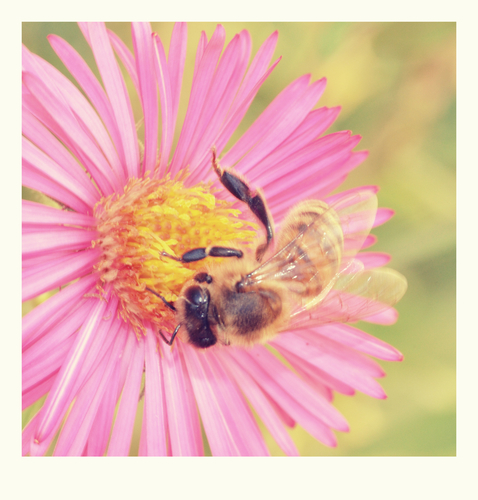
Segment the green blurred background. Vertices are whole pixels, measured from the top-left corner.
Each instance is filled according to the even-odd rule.
[[[224,23],[228,41],[241,29],[249,29],[253,40],[253,54],[274,29],[280,32],[275,57],[282,56],[282,60],[262,87],[233,140],[246,130],[255,118],[286,85],[304,73],[311,73],[313,80],[327,76],[328,86],[318,106],[342,106],[342,112],[330,131],[350,130],[363,136],[358,149],[369,149],[369,159],[351,173],[343,188],[372,184],[380,185],[379,205],[395,209],[396,216],[373,232],[380,238],[374,249],[393,254],[391,266],[403,273],[409,281],[409,291],[398,305],[399,321],[391,327],[363,324],[363,329],[397,347],[406,356],[402,363],[380,362],[388,374],[381,382],[388,395],[388,400],[376,400],[359,393],[353,397],[337,395],[335,405],[349,421],[351,433],[338,433],[338,448],[330,449],[315,441],[299,427],[290,431],[303,456],[451,456],[456,454],[456,348],[455,335],[456,305],[456,172],[456,23]],[[91,53],[77,26],[71,23],[23,23],[23,44],[68,74],[45,39],[48,34],[55,33],[69,41],[93,68],[94,64]],[[183,95],[190,89],[196,46],[202,29],[211,37],[216,23],[190,23],[188,29],[188,49]],[[132,47],[129,24],[108,23],[109,27]],[[173,24],[152,23],[167,49]],[[265,430],[270,451],[277,456],[283,454]],[[24,198],[42,200],[38,194],[24,188]],[[24,313],[31,309],[42,297],[24,305]],[[183,98],[180,119],[184,117],[187,102]],[[31,413],[27,410],[24,417],[27,422]]]

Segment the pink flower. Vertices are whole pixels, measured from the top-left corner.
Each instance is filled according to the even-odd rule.
[[[344,302],[349,308],[343,319],[353,321],[367,308],[367,320],[388,325],[397,319],[395,309],[363,306],[378,298],[350,290],[350,303],[335,289],[302,324],[273,338],[269,344],[291,364],[293,371],[261,343],[249,348],[218,345],[202,351],[187,343],[183,333],[170,349],[158,336],[159,329],[169,338],[175,326],[175,315],[157,296],[175,302],[183,285],[204,263],[185,264],[163,256],[164,252],[180,256],[188,249],[236,240],[249,252],[258,227],[248,210],[222,186],[211,166],[211,148],[215,147],[222,167],[233,167],[253,186],[260,186],[278,228],[289,209],[303,199],[323,199],[339,213],[344,238],[342,263],[372,270],[389,262],[388,254],[357,251],[376,242],[369,229],[390,219],[392,211],[374,206],[376,188],[372,186],[328,196],[368,154],[352,151],[361,138],[344,132],[321,136],[339,114],[339,108],[314,108],[325,87],[325,79],[310,83],[310,75],[298,78],[282,91],[234,146],[222,153],[259,89],[279,61],[271,62],[278,34],[274,33],[264,42],[249,65],[252,43],[247,30],[236,35],[223,51],[226,33],[219,25],[209,41],[203,32],[198,47],[188,108],[177,146],[173,149],[186,49],[186,25],[175,24],[168,56],[147,23],[133,23],[134,55],[116,35],[99,23],[79,23],[94,55],[103,86],[75,50],[58,36],[49,36],[50,43],[83,91],[38,56],[23,48],[23,184],[57,201],[60,209],[23,200],[23,301],[59,287],[60,291],[25,316],[23,324],[23,408],[46,396],[42,407],[23,430],[23,454],[44,455],[57,437],[55,455],[128,455],[139,400],[144,402],[139,454],[144,455],[203,455],[201,420],[213,455],[268,455],[268,450],[251,410],[251,405],[286,455],[299,454],[285,427],[300,426],[325,445],[336,446],[333,430],[348,431],[347,421],[332,405],[333,390],[350,396],[358,390],[376,398],[386,398],[375,378],[385,375],[381,367],[368,356],[391,361],[402,360],[401,354],[389,345],[336,319]],[[127,69],[141,102],[143,115],[137,124],[115,53]]]

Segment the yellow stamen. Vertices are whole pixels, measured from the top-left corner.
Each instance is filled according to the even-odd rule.
[[[196,271],[205,265],[204,261],[184,264],[162,255],[163,251],[178,258],[190,249],[212,245],[232,245],[249,246],[256,235],[257,224],[240,219],[241,210],[233,209],[228,201],[217,199],[211,192],[211,187],[202,183],[186,189],[183,182],[185,176],[184,172],[172,180],[168,177],[160,180],[147,178],[139,179],[130,179],[121,195],[115,194],[103,199],[94,207],[100,236],[92,245],[103,249],[102,257],[94,269],[99,275],[98,288],[101,295],[106,283],[110,284],[120,301],[120,316],[132,325],[138,335],[145,332],[144,322],[149,321],[161,327],[165,321],[173,320],[173,314],[158,297],[145,288],[150,288],[172,303],[176,300],[184,283],[193,277]]]

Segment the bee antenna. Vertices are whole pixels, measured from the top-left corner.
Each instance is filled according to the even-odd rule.
[[[162,300],[165,305],[169,308],[174,311],[176,311],[176,309],[173,303],[169,302],[162,296],[153,290],[147,287],[146,286],[146,290],[150,291],[152,293]]]

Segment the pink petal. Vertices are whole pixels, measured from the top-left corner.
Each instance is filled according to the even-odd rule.
[[[359,351],[377,358],[389,361],[401,361],[404,357],[397,349],[381,340],[374,337],[352,326],[344,324],[332,324],[321,327],[318,327],[317,330],[320,334],[334,340],[335,341]]]
[[[294,107],[306,94],[312,98],[311,93],[307,91],[310,75],[304,75],[293,82],[280,93],[239,140],[234,145],[223,158],[222,162],[224,167],[235,165],[243,157],[245,153],[251,151],[256,144],[260,144],[272,134],[277,126],[284,126],[281,120],[285,120]],[[244,172],[248,171],[247,165],[244,165]]]
[[[22,411],[46,395],[50,390],[58,373],[59,369],[52,372],[51,375],[27,390],[24,390],[22,394]]]
[[[88,23],[89,34],[91,41],[91,47],[102,79],[109,99],[112,104],[114,114],[117,123],[121,124],[119,131],[121,138],[121,145],[123,149],[128,177],[137,177],[139,174],[139,154],[136,131],[132,109],[127,90],[120,70],[115,58],[104,24],[100,23]]]
[[[89,374],[89,369],[93,366],[96,356],[89,350],[94,340],[99,344],[101,335],[103,339],[108,331],[106,327],[107,322],[102,320],[106,313],[112,314],[117,308],[117,299],[112,297],[108,306],[105,301],[97,300],[92,312],[87,318],[77,335],[65,361],[62,366],[53,386],[39,414],[40,418],[38,426],[33,438],[32,453],[43,454],[49,445],[77,391]]]
[[[75,304],[79,302],[85,294],[91,292],[97,281],[97,276],[93,275],[87,275],[76,282],[64,288],[55,295],[39,305],[22,318],[23,345],[23,349],[27,348],[34,342],[41,337],[43,333],[48,331],[64,318],[65,310],[71,310],[71,304]]]
[[[355,258],[361,261],[364,265],[364,269],[369,269],[383,266],[389,263],[392,257],[388,254],[380,252],[361,252],[356,255]]]
[[[75,181],[81,185],[81,191],[86,193],[87,198],[84,199],[90,206],[94,206],[100,198],[100,194],[85,172],[78,163],[62,144],[53,135],[30,111],[24,107],[22,118],[22,133],[27,138],[47,155],[53,162],[64,170],[70,175],[74,177]]]
[[[90,247],[93,240],[98,239],[99,232],[80,229],[61,227],[56,228],[45,228],[32,233],[23,234],[22,241],[22,248],[23,256],[27,258],[51,253],[59,251],[75,251],[84,250]]]
[[[287,412],[308,432],[317,439],[328,446],[336,446],[336,440],[333,433],[322,419],[328,420],[333,414],[334,427],[340,427],[344,430],[348,430],[348,426],[344,418],[327,402],[320,401],[320,396],[316,393],[304,382],[287,368],[276,358],[262,346],[257,346],[250,350],[235,350],[234,355],[240,364],[246,368],[248,372],[261,388],[272,399],[282,408],[287,408]],[[325,409],[325,417],[321,410],[317,411],[317,405]]]
[[[172,129],[175,129],[182,83],[184,66],[186,57],[187,39],[187,28],[186,23],[175,23],[172,34],[171,39],[168,57],[168,66],[170,78],[172,109],[172,114],[173,118],[172,123]]]
[[[22,182],[25,186],[40,190],[54,199],[64,203],[66,206],[83,213],[92,212],[92,205],[90,203],[90,195],[67,173],[57,164],[44,153],[22,136],[23,175]]]
[[[72,280],[83,276],[91,272],[101,253],[98,248],[93,250],[87,250],[77,253],[73,253],[71,256],[59,258],[54,264],[35,269],[31,272],[23,271],[22,284],[23,301],[33,298],[40,294],[66,284]]]
[[[81,326],[95,304],[96,299],[90,299],[84,304],[82,304],[74,310],[46,334],[24,351],[22,359],[23,389],[27,390],[41,381],[59,368],[63,362],[74,340],[74,334]]]
[[[398,319],[398,313],[396,309],[391,307],[385,310],[378,313],[365,317],[361,318],[362,321],[384,325],[391,325],[395,323]]]
[[[379,208],[377,212],[376,219],[373,227],[376,227],[383,224],[392,218],[395,213],[395,211],[391,209],[383,208]]]
[[[62,456],[76,456],[81,454],[87,442],[95,418],[106,391],[108,387],[113,388],[116,397],[115,383],[112,379],[116,367],[119,363],[121,354],[126,341],[126,329],[120,329],[112,347],[104,356],[98,367],[91,373],[89,378],[80,390],[76,396],[74,404],[62,429],[55,448],[55,455]]]
[[[219,350],[217,354],[225,369],[229,372],[250,402],[252,406],[282,450],[289,456],[298,456],[299,454],[295,444],[285,429],[281,420],[270,401],[263,393],[260,388],[242,367],[236,361],[234,357],[224,350]]]
[[[184,344],[183,353],[204,427],[212,453],[216,456],[253,455],[267,455],[268,451],[264,444],[263,439],[248,407],[239,391],[222,369],[221,365],[209,351],[205,357],[203,353]]]
[[[153,40],[155,53],[154,58],[154,69],[160,92],[162,124],[162,134],[160,154],[160,158],[159,175],[164,174],[169,163],[169,158],[174,137],[174,125],[175,119],[172,108],[171,85],[167,62],[163,46],[159,37],[155,34]]]
[[[119,360],[114,366],[108,387],[106,387],[103,399],[99,403],[99,407],[94,420],[91,425],[91,428],[87,437],[86,456],[104,456],[110,435],[118,395],[120,363]]]
[[[155,336],[150,333],[145,336],[145,393],[144,414],[143,419],[146,419],[147,433],[147,456],[167,456],[166,443],[166,430],[167,426],[165,410],[163,402],[163,383],[160,370],[157,346]]]
[[[191,165],[202,165],[204,160],[211,161],[211,146],[215,144],[217,136],[231,107],[244,76],[251,51],[251,41],[248,32],[243,31],[235,36],[227,46],[219,62],[203,105],[203,111],[195,129],[195,134],[190,143],[185,163]]]
[[[377,398],[384,398],[385,394],[380,386],[372,377],[378,377],[383,376],[384,372],[376,363],[351,350],[322,337],[313,331],[299,331],[276,337],[272,343],[280,352],[284,350],[296,355],[311,364],[321,369],[340,381],[364,393]]]
[[[112,148],[109,141],[103,141],[101,145],[105,155],[116,174],[121,181],[125,182],[125,173],[123,168],[124,158],[120,159],[118,153],[122,154],[121,139],[119,134],[118,125],[115,120],[111,104],[108,99],[105,92],[90,68],[77,52],[64,40],[54,35],[49,35],[48,39],[54,50],[78,83],[90,101],[103,122],[110,136],[114,146]]]
[[[144,144],[143,172],[149,171],[153,172],[156,165],[157,153],[158,117],[159,112],[155,76],[153,46],[151,36],[152,32],[149,23],[132,23],[132,29],[133,41],[136,58],[136,70],[139,79],[140,95],[143,110],[145,131]]]
[[[143,372],[145,355],[144,351],[145,341],[143,340],[136,341],[136,338],[132,336],[130,331],[130,336],[134,341],[133,354],[129,366],[125,384],[123,388],[121,399],[117,414],[108,449],[108,456],[124,456],[128,454],[130,448],[135,418],[137,410]]]
[[[225,38],[225,32],[222,26],[218,25],[201,58],[198,68],[193,77],[193,81],[188,108],[181,133],[171,165],[171,171],[173,175],[177,170],[186,166],[186,155],[191,141],[195,133],[195,130],[203,110],[204,101],[213,79],[215,69],[223,47]]]
[[[32,97],[28,100],[24,99],[25,104],[29,110],[57,136],[79,159],[94,179],[103,195],[111,194],[116,188],[118,182],[110,166],[91,135],[81,125],[63,95],[52,84],[52,88],[47,85],[49,81],[44,75],[40,77],[25,71],[22,76],[24,85],[30,90]]]
[[[161,348],[162,358],[161,368],[164,381],[166,405],[168,418],[169,436],[173,456],[200,456],[204,455],[202,434],[195,401],[187,370],[182,361],[178,348]]]
[[[26,226],[30,225],[36,229],[44,226],[53,225],[63,225],[82,226],[90,228],[96,227],[96,220],[94,217],[87,215],[70,211],[61,210],[28,200],[22,200],[22,225]]]

